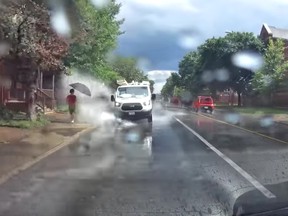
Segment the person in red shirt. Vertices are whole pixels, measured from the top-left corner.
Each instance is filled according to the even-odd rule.
[[[68,106],[71,119],[71,123],[75,123],[74,122],[76,107],[76,103],[77,99],[75,95],[74,94],[74,89],[72,89],[71,88],[70,93],[67,97],[66,99]]]

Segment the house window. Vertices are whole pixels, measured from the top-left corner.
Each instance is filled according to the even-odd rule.
[[[43,83],[42,88],[45,89],[53,89],[53,76],[51,75],[43,75]]]

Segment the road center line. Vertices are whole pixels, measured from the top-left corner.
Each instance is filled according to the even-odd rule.
[[[178,122],[184,127],[188,130],[199,139],[208,147],[213,151],[225,161],[234,169],[248,181],[257,189],[266,197],[270,199],[272,198],[276,198],[277,197],[264,186],[258,181],[254,178],[228,157],[216,148],[205,139],[199,134],[184,123],[180,120],[178,118],[174,117],[176,120]]]

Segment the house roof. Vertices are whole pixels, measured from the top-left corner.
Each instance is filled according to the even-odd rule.
[[[288,29],[278,28],[277,28],[273,26],[268,26],[267,24],[263,24],[263,26],[267,31],[269,35],[270,35],[274,38],[278,38],[288,40]]]

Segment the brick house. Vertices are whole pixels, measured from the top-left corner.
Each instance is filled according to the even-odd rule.
[[[269,39],[281,39],[284,41],[285,45],[285,58],[288,59],[288,29],[277,28],[273,26],[268,26],[268,25],[264,23],[262,26],[261,31],[259,37],[267,46]]]
[[[25,81],[25,75],[28,69],[30,71],[30,67],[28,66],[16,64],[12,62],[6,61],[2,59],[0,62],[0,106],[4,106],[13,111],[18,111],[27,112],[28,108],[29,101],[28,96],[28,86]],[[35,71],[35,94],[36,102],[37,106],[45,112],[47,109],[54,109],[56,104],[55,97],[55,73],[48,71]]]

